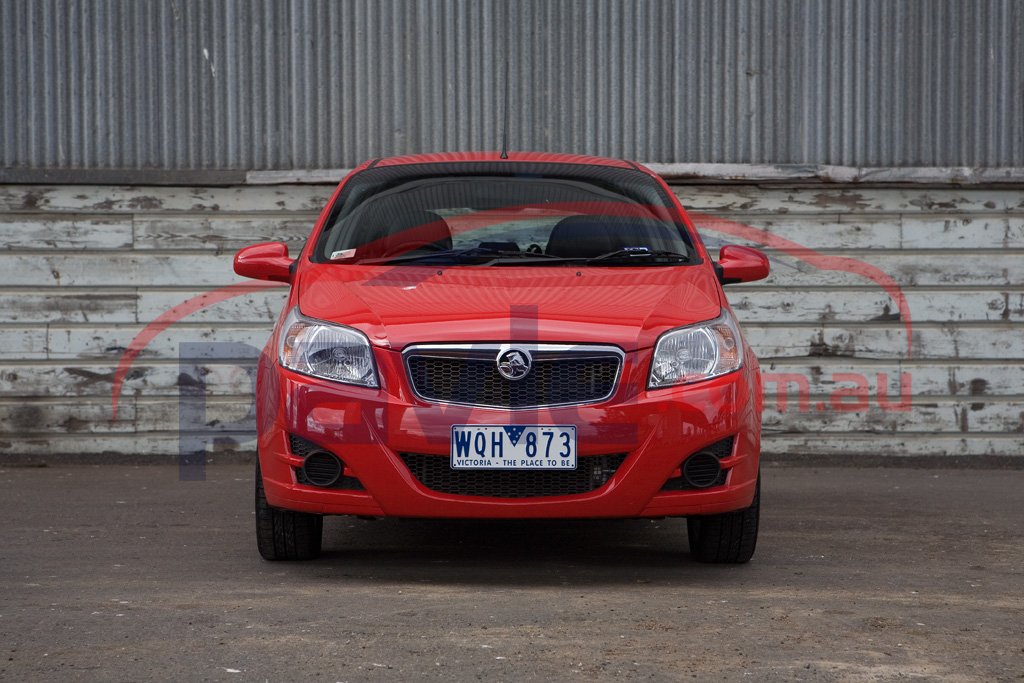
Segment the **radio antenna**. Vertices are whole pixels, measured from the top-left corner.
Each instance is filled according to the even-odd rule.
[[[509,61],[507,50],[505,54],[504,75],[504,105],[503,120],[502,143],[500,159],[508,159],[507,147],[508,143],[509,109]]]

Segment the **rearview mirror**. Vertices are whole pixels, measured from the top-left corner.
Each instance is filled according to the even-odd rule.
[[[720,249],[716,272],[721,283],[726,284],[755,281],[763,279],[768,276],[770,269],[769,261],[766,255],[757,249],[738,245],[725,245]]]
[[[281,242],[266,242],[245,247],[237,252],[234,259],[234,271],[241,276],[255,279],[291,283],[293,262],[290,258],[287,245]]]

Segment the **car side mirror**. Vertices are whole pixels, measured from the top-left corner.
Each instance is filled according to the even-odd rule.
[[[722,284],[728,284],[760,280],[765,278],[769,275],[770,269],[769,261],[766,255],[757,249],[738,245],[725,245],[720,249],[718,262],[715,267],[719,279]]]
[[[290,258],[287,245],[281,242],[266,242],[245,247],[237,252],[234,258],[233,266],[236,273],[241,276],[255,279],[290,283],[292,279],[292,270],[295,262]]]

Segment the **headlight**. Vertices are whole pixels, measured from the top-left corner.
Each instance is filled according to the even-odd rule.
[[[648,384],[648,388],[658,388],[707,380],[739,369],[742,365],[743,354],[741,337],[737,325],[727,311],[723,310],[722,315],[715,320],[669,331],[660,337],[654,351]]]
[[[279,344],[279,360],[282,366],[297,372],[334,381],[374,388],[378,387],[377,375],[369,342],[365,335],[354,329],[303,317],[295,307],[288,315],[283,326]]]

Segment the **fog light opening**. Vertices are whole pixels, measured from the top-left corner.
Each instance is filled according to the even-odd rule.
[[[722,469],[719,460],[714,454],[707,451],[700,451],[687,458],[682,467],[682,474],[687,484],[693,488],[700,489],[711,487],[716,484]]]
[[[615,475],[617,468],[615,467],[609,467],[595,466],[592,471],[592,484],[595,489],[599,488],[605,484]]]
[[[329,487],[335,484],[342,475],[344,466],[338,458],[329,452],[321,450],[316,450],[307,455],[303,463],[302,469],[306,479],[311,484],[321,487]]]

